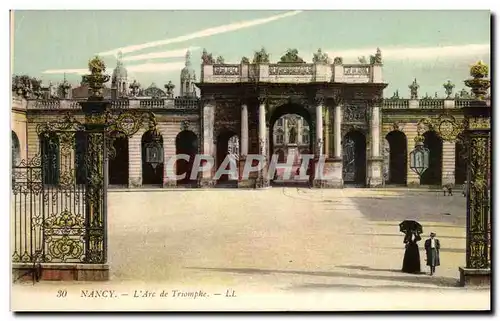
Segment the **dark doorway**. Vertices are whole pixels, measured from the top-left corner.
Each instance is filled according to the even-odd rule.
[[[148,145],[153,143],[153,131],[148,131],[143,134],[141,141],[142,153],[142,185],[147,185],[162,186],[163,182],[164,164],[162,163],[154,165],[148,163],[146,158],[147,154],[147,149]],[[161,151],[163,154],[163,139],[161,135],[160,136]]]
[[[466,167],[467,165],[465,159],[465,148],[463,144],[458,142],[455,145],[455,184],[460,185],[465,183],[467,174]]]
[[[129,180],[129,153],[128,138],[124,134],[116,132],[110,133],[114,139],[113,142],[114,153],[113,157],[109,157],[108,168],[109,185],[124,186],[128,186]]]
[[[350,131],[345,135],[342,143],[343,157],[343,176],[344,184],[350,184],[360,186],[366,186],[366,139],[364,134],[359,131]]]
[[[221,166],[228,155],[231,154],[230,161],[236,162],[236,168],[238,168],[238,164],[237,161],[239,158],[238,150],[239,146],[239,141],[238,137],[235,132],[231,131],[223,131],[218,135],[217,140],[216,169],[217,172]],[[225,174],[220,175],[217,181],[217,184],[225,186],[237,186],[238,178],[237,172],[231,175]],[[230,169],[232,164],[228,163],[225,167],[226,171]]]
[[[176,155],[184,154],[189,156],[189,161],[182,159],[176,160],[176,175],[181,175],[186,174],[184,179],[176,181],[176,185],[192,185],[197,183],[197,179],[191,180],[191,174],[193,166],[194,160],[198,151],[198,143],[196,134],[193,132],[188,130],[184,130],[179,133],[176,138]]]
[[[51,133],[47,135],[41,135],[40,140],[40,146],[42,162],[43,180],[42,178],[44,184],[53,185],[59,184],[60,164],[60,145],[58,136],[54,133]]]
[[[11,144],[12,162],[12,166],[19,164],[20,160],[20,143],[17,134],[13,131],[11,131]]]
[[[442,179],[442,150],[443,144],[442,139],[438,136],[436,132],[432,131],[427,131],[424,135],[424,146],[429,149],[429,168],[425,171],[423,173],[420,181],[421,185],[441,185]]]
[[[387,134],[386,138],[389,144],[390,153],[389,156],[389,171],[388,184],[406,184],[407,178],[407,139],[405,134],[401,131],[395,130]]]

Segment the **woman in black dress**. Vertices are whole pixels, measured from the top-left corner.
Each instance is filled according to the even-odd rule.
[[[408,273],[419,274],[421,271],[420,257],[419,250],[417,242],[421,240],[419,234],[414,231],[408,231],[405,236],[404,243],[406,244],[406,248],[404,256],[402,271]]]

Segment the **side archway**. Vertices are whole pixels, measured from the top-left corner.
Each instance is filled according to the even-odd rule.
[[[112,132],[110,135],[114,138],[113,143],[114,153],[114,157],[109,158],[108,168],[109,182],[110,185],[124,186],[128,185],[129,179],[129,142],[127,136],[119,132]]]
[[[398,130],[395,130],[390,132],[386,135],[386,139],[389,145],[389,159],[388,184],[406,184],[407,178],[407,139],[406,135],[402,132]]]
[[[420,181],[420,185],[441,185],[442,181],[442,160],[443,142],[442,140],[435,131],[428,131],[423,134],[424,138],[424,146],[429,149],[429,166],[427,170],[422,174]]]
[[[149,144],[153,143],[153,132],[150,130],[143,134],[141,139],[142,159],[142,185],[162,185],[163,183],[164,163],[157,164],[155,167],[151,164],[147,163],[147,148]],[[161,144],[161,150],[163,153],[163,138],[160,134],[160,139],[159,143]]]
[[[16,133],[12,130],[11,133],[11,147],[12,159],[11,157],[12,162],[12,166],[16,166],[21,161],[21,157],[20,142],[18,137]]]
[[[189,161],[181,159],[176,161],[176,175],[181,175],[185,174],[185,178],[181,180],[177,181],[177,185],[182,185],[191,184],[197,182],[190,179],[193,167],[194,160],[196,155],[198,151],[198,139],[195,133],[189,130],[182,130],[176,137],[176,155],[184,154],[189,156]]]

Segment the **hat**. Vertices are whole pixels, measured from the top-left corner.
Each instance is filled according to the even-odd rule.
[[[436,233],[432,232],[430,233],[430,237],[432,237],[436,236]]]

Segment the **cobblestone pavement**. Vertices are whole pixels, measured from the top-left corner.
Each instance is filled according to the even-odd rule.
[[[365,309],[490,309],[489,290],[472,290],[457,287],[458,267],[465,265],[465,198],[459,194],[444,197],[440,191],[345,189],[324,190],[301,188],[271,188],[266,190],[194,190],[111,192],[109,196],[109,262],[111,269],[111,282],[105,283],[117,289],[125,289],[139,286],[143,289],[166,287],[170,289],[198,290],[225,293],[228,288],[237,291],[238,295],[226,309],[318,309],[322,310]],[[416,219],[424,226],[424,238],[433,230],[441,242],[441,264],[435,276],[404,274],[400,272],[404,251],[403,236],[397,224],[404,219]],[[188,303],[178,301],[176,305],[160,306],[169,309],[215,309],[227,300],[187,307]],[[77,292],[83,287],[103,285],[76,283],[68,286]],[[142,308],[151,303],[132,301],[125,306],[129,308],[137,304]],[[19,294],[28,295],[27,285],[16,286]],[[422,268],[426,273],[423,247],[423,240],[420,244]],[[49,291],[54,286],[44,282],[36,286]]]

